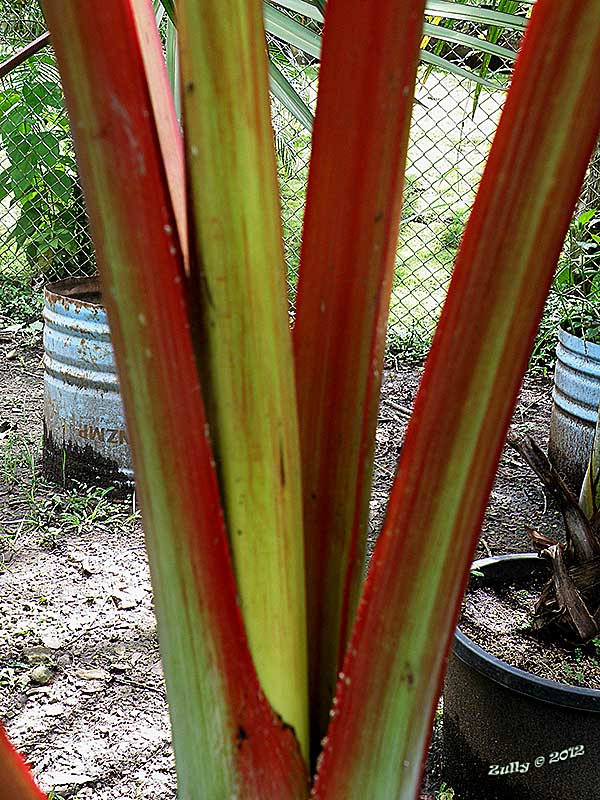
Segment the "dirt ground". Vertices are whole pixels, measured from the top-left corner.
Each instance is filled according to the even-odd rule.
[[[43,388],[40,335],[0,332],[0,380],[3,392],[0,413],[0,679],[0,715],[15,746],[26,755],[42,788],[65,798],[104,800],[174,800],[176,792],[168,719],[141,523],[134,501],[114,503],[101,491],[82,488],[67,492],[44,483],[40,470]],[[527,525],[548,531],[560,523],[528,469],[512,451],[505,451],[488,508],[478,553],[483,555],[528,550]],[[387,496],[422,367],[398,364],[385,374],[377,439],[376,473],[371,503],[371,544],[382,522]],[[546,442],[550,405],[550,382],[546,379],[526,379],[512,424],[515,433],[531,432],[541,444]]]

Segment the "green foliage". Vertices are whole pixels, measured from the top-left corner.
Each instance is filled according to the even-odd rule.
[[[600,344],[600,213],[594,208],[578,214],[571,224],[553,284],[539,328],[530,362],[531,369],[544,371],[554,363],[558,328],[562,326],[571,332],[592,342]]]
[[[569,330],[596,343],[600,343],[600,214],[594,209],[589,209],[575,218],[570,226],[566,249],[556,274],[554,286],[561,301],[563,312],[562,324]]]
[[[0,316],[3,322],[6,320],[15,323],[29,322],[40,317],[43,301],[41,294],[31,284],[21,281],[12,281],[3,278],[0,282]]]
[[[52,76],[52,56],[41,54],[29,60],[20,70],[19,76],[0,93],[0,142],[5,155],[0,174],[0,199],[11,210],[9,215],[16,219],[9,232],[5,243],[14,245],[16,257],[25,260],[30,275],[49,272],[56,277],[90,271],[93,255],[82,193],[77,180],[77,168],[59,82]]]
[[[468,217],[470,209],[462,209],[457,211],[453,211],[453,216],[443,232],[440,235],[440,241],[444,248],[454,251],[457,251],[460,245]]]

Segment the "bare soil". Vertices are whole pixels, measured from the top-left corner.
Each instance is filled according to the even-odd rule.
[[[2,388],[0,419],[0,716],[15,746],[26,755],[42,788],[68,798],[103,800],[175,800],[176,786],[168,717],[141,523],[134,500],[111,502],[110,495],[83,487],[67,490],[46,483],[41,474],[43,379],[39,335],[0,331],[0,381]],[[526,526],[560,531],[560,519],[527,468],[512,451],[504,451],[477,553],[485,555],[529,550]],[[422,367],[398,363],[385,373],[377,438],[376,468],[371,503],[371,546],[382,523],[386,501]],[[512,422],[515,433],[531,432],[541,444],[546,442],[550,405],[550,382],[546,379],[527,378]],[[435,775],[423,789],[434,795]]]
[[[479,588],[467,593],[460,623],[461,630],[489,653],[516,667],[546,679],[570,685],[600,690],[600,640],[585,646],[565,642],[563,646],[553,642],[541,641],[530,631],[531,615],[544,582],[540,580],[530,586],[509,584],[498,591],[488,588]]]

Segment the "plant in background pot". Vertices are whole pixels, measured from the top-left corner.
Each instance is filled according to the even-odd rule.
[[[593,796],[600,779],[597,756],[600,746],[600,666],[597,654],[600,643],[600,516],[598,498],[600,442],[594,447],[580,503],[537,444],[529,436],[521,441],[511,441],[542,481],[564,515],[565,539],[563,543],[534,530],[529,531],[534,546],[541,558],[534,554],[513,555],[476,561],[470,587],[477,614],[500,615],[505,607],[508,618],[495,628],[495,636],[508,643],[509,632],[523,649],[518,660],[503,653],[506,646],[488,645],[477,623],[469,636],[458,630],[446,679],[444,697],[444,733],[449,779],[465,798],[485,796],[487,800],[536,800],[553,797],[569,800]],[[588,672],[574,674],[568,684],[536,675],[533,656],[537,649],[537,641],[543,649],[548,642],[553,649],[546,659],[562,658],[554,644],[573,651],[582,666],[587,657]],[[531,600],[530,592],[539,586],[541,590],[527,628],[523,629],[521,607]]]

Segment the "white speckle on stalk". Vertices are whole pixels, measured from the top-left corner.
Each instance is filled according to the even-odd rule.
[[[170,245],[169,249],[169,253],[172,255],[176,255],[177,253],[177,249],[174,245]]]
[[[199,150],[197,146],[196,145],[192,145],[190,149],[191,154],[194,158],[195,157],[199,154]]]
[[[405,85],[402,90],[403,97],[404,96],[408,96],[410,89],[411,88],[407,85]]]
[[[172,225],[166,224],[164,226],[164,231],[167,235],[171,235],[171,234],[173,230],[171,226]]]
[[[150,360],[152,357],[152,350],[148,347],[147,347],[144,349],[144,353],[147,360]]]
[[[174,280],[175,284],[180,284],[182,279],[180,275],[177,275]]]
[[[321,299],[320,308],[321,313],[325,313],[326,307],[325,301]]]
[[[138,320],[141,326],[146,326],[147,321],[146,318],[145,314],[141,311],[138,315]]]
[[[137,163],[137,170],[140,176],[146,175],[146,167],[144,154],[140,147],[139,139],[136,137],[134,126],[128,111],[121,103],[119,99],[116,95],[112,95],[110,102],[112,109],[122,121],[123,130],[126,136],[134,158]]]

